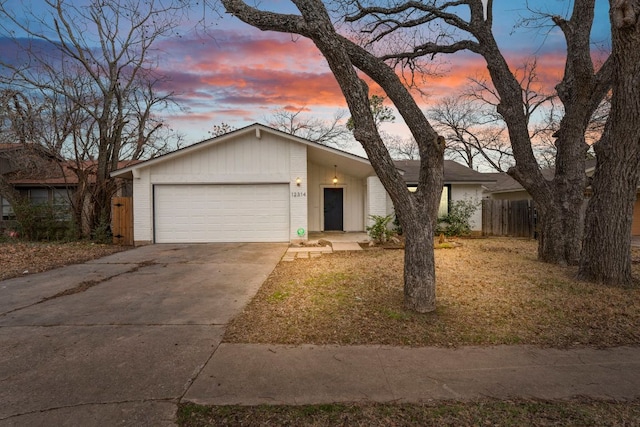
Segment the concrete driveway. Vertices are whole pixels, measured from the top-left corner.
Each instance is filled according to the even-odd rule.
[[[188,390],[220,343],[226,323],[249,301],[286,251],[287,244],[228,244],[154,245],[133,249],[84,264],[66,267],[48,272],[0,282],[0,425],[84,425],[173,425],[176,403]]]

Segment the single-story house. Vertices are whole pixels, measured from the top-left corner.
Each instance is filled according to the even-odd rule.
[[[322,231],[362,232],[370,222],[370,215],[387,215],[390,211],[390,200],[368,159],[285,133],[260,124],[249,126],[113,172],[111,176],[133,180],[133,224],[135,244],[219,242],[290,242],[306,240],[309,232]],[[477,173],[468,169],[462,177],[451,171],[444,203],[459,197],[482,197],[482,181],[469,178]],[[397,164],[410,186],[415,184],[417,162]],[[462,170],[447,161],[448,169]],[[474,219],[478,230],[482,220]]]

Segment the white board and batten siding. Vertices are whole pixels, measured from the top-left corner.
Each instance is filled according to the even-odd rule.
[[[482,231],[482,209],[481,205],[482,195],[482,187],[477,184],[451,184],[451,202],[467,200],[476,203],[477,208],[470,219],[471,231]]]
[[[367,227],[373,225],[375,221],[371,217],[372,215],[381,216],[385,216],[394,213],[393,205],[390,198],[383,185],[377,176],[372,176],[367,178],[367,202],[366,223]]]
[[[260,136],[255,133],[245,133],[218,143],[205,144],[190,151],[150,165],[140,170],[134,178],[134,238],[136,242],[174,243],[239,241],[248,242],[286,242],[296,237],[298,228],[307,229],[306,216],[306,197],[301,197],[306,191],[306,179],[297,187],[295,178],[306,176],[306,146],[292,142],[273,134],[262,132]]]

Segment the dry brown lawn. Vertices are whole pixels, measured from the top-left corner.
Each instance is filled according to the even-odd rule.
[[[89,242],[54,243],[22,242],[16,241],[14,242],[0,243],[0,280],[41,272],[68,265],[81,263],[127,249],[128,247],[113,245],[97,244]]]
[[[218,406],[206,407],[188,403],[179,405],[177,416],[177,424],[184,427],[225,426],[294,426],[317,427],[350,426],[384,427],[391,426],[449,426],[453,427],[468,426],[479,426],[540,427],[559,426],[566,427],[636,426],[640,425],[640,402],[601,402],[581,399],[568,401],[532,401],[522,400],[508,401],[454,402],[438,402],[422,404],[337,404],[290,406]]]
[[[245,310],[229,325],[225,337],[226,342],[297,344],[373,344],[415,346],[442,346],[522,344],[561,348],[580,346],[605,347],[640,344],[640,290],[590,284],[573,280],[576,268],[551,265],[536,261],[536,241],[501,238],[462,240],[462,247],[436,250],[437,288],[437,311],[429,314],[417,314],[404,310],[402,282],[403,250],[375,250],[325,255],[319,258],[280,263]],[[640,266],[634,263],[634,273],[640,278]],[[640,258],[640,252],[635,252],[633,257]]]

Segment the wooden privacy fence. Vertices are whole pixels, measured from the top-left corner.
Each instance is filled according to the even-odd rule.
[[[502,200],[482,199],[482,229],[483,235],[521,237],[536,238],[536,211],[532,200]]]
[[[111,208],[112,219],[111,227],[114,244],[127,245],[131,246],[134,242],[133,237],[133,222],[132,199],[131,197],[112,197]]]

